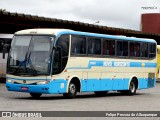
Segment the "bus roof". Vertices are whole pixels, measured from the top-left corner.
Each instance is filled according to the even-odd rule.
[[[81,35],[85,36],[96,37],[106,38],[110,39],[123,40],[133,41],[137,41],[150,42],[155,43],[157,42],[153,39],[143,38],[129,37],[117,35],[111,35],[101,34],[93,33],[85,32],[75,31],[68,29],[57,29],[39,28],[41,29],[37,28],[39,29],[28,29],[19,31],[15,33],[16,35],[27,34],[27,35],[30,34],[39,35],[37,34],[50,35],[54,35],[59,36],[63,34]]]
[[[9,38],[7,39],[12,38],[13,38],[13,34],[0,34],[0,38]]]
[[[36,29],[28,29],[15,32],[16,35],[20,35],[25,34],[23,35],[28,34],[26,35],[32,34],[36,35],[41,34],[46,35],[44,34],[49,35],[56,35],[61,32],[65,33],[63,32],[67,33],[65,32],[69,33],[68,32],[73,30],[65,29],[50,29],[46,28],[45,30],[45,28],[41,29],[42,28],[38,29],[40,28]]]

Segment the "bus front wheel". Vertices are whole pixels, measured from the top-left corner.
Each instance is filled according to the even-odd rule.
[[[30,93],[30,95],[34,98],[38,98],[43,94],[41,93]]]
[[[71,82],[68,87],[68,93],[64,93],[63,96],[66,98],[75,98],[77,93],[77,87],[75,83]]]

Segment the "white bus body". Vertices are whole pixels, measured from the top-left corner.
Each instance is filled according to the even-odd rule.
[[[150,88],[155,86],[156,74],[156,41],[151,39],[127,37],[91,33],[83,32],[79,32],[70,30],[56,29],[32,29],[28,30],[23,30],[15,33],[15,37],[12,42],[10,57],[8,66],[7,75],[7,81],[6,86],[9,91],[28,92],[34,97],[38,97],[43,94],[63,93],[65,97],[74,98],[77,92],[94,92],[99,95],[105,94],[109,91],[115,90],[133,95],[135,94],[137,89],[145,89]],[[18,55],[23,54],[20,56]]]

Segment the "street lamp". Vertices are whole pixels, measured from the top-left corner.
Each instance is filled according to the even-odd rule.
[[[100,23],[100,21],[95,21],[97,22],[93,23],[94,25]]]

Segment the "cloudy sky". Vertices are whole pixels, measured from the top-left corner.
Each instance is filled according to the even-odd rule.
[[[6,9],[6,11],[35,15],[65,20],[78,21],[86,23],[94,24],[112,27],[123,28],[127,29],[140,30],[140,20],[141,14],[146,13],[160,13],[160,0],[0,0],[0,9]],[[95,22],[99,21],[99,23]]]

